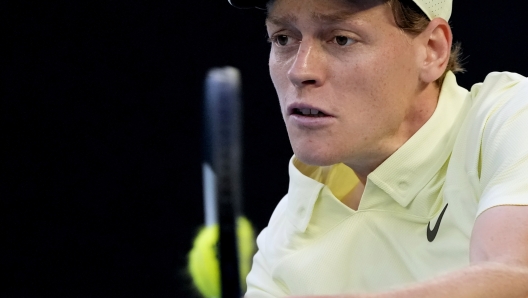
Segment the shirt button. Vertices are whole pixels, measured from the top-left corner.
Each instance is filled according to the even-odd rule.
[[[403,181],[398,184],[400,189],[403,191],[407,190],[409,186],[409,184],[407,182]]]
[[[304,216],[306,209],[305,207],[301,207],[298,209],[298,213],[300,216]]]

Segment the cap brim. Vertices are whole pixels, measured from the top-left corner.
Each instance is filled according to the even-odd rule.
[[[268,1],[269,0],[228,0],[231,5],[238,8],[253,8],[266,9],[266,5]]]

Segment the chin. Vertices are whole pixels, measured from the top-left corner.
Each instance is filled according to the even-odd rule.
[[[307,150],[294,150],[295,157],[302,162],[308,165],[317,166],[330,166],[340,162],[336,157],[332,158],[331,155],[319,152]]]
[[[297,159],[308,165],[317,166],[328,166],[340,163],[339,154],[336,150],[336,146],[329,140],[323,137],[315,137],[295,136],[289,135],[292,149]]]

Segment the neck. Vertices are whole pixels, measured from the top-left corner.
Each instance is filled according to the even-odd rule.
[[[415,97],[414,103],[406,114],[399,128],[394,134],[380,142],[378,148],[373,155],[366,158],[362,157],[355,162],[345,163],[348,166],[353,169],[363,186],[366,184],[367,177],[371,173],[406,142],[431,118],[436,108],[440,92],[440,88],[435,83],[431,83],[423,87]]]

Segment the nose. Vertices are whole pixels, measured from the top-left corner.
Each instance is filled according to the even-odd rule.
[[[288,78],[296,87],[300,88],[310,86],[318,87],[324,83],[325,76],[324,57],[321,47],[315,43],[309,40],[303,40],[300,45],[294,61],[288,72]]]

